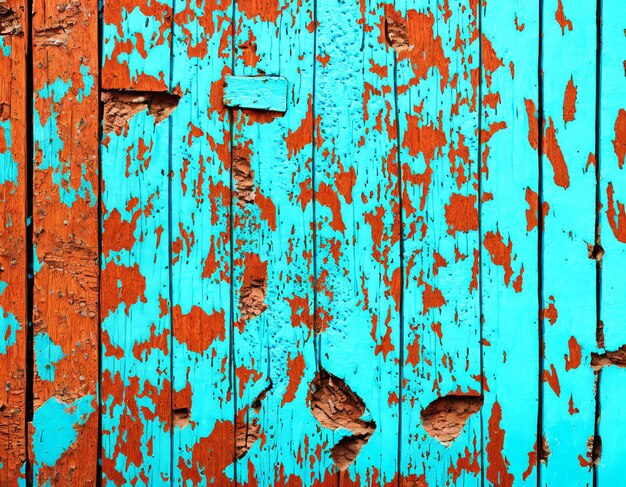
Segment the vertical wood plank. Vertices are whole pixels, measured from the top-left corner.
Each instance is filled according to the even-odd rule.
[[[355,416],[361,416],[359,426],[337,429],[325,451],[332,447],[335,466],[344,471],[340,485],[375,485],[396,482],[398,467],[398,436],[401,284],[399,187],[393,51],[387,47],[381,25],[385,5],[374,1],[334,1],[317,2],[317,40],[314,114],[317,134],[314,169],[315,174],[316,254],[317,295],[316,326],[319,332],[319,368],[343,380],[362,402]]]
[[[139,480],[148,485],[170,485],[172,446],[170,268],[169,190],[170,184],[170,122],[167,117],[177,108],[178,96],[168,93],[169,80],[155,86],[141,70],[135,81],[109,85],[116,68],[107,63],[106,46],[116,37],[106,28],[107,16],[105,12],[103,39],[103,84],[120,89],[103,93],[102,178],[102,257],[101,313],[102,371],[101,383],[102,405],[102,478],[105,483],[119,486]],[[165,48],[151,45],[158,54],[147,70],[169,73],[170,60],[170,25],[162,24]],[[123,24],[130,37],[137,38],[146,24],[152,25],[151,20],[129,18]]]
[[[103,64],[102,77],[102,89],[163,91],[168,89],[170,78],[170,36],[172,24],[172,10],[173,0],[142,0],[138,2],[129,0],[107,0],[103,2],[102,17],[102,60]]]
[[[534,208],[528,206],[527,194],[538,194],[538,71],[539,3],[520,0],[506,1],[487,1],[483,6],[481,29],[482,55],[481,178],[481,257],[484,382],[485,403],[483,407],[484,457],[483,477],[486,485],[535,485],[537,480],[535,448],[538,418],[539,350],[538,316],[538,228],[527,223],[536,217]]]
[[[314,127],[312,109],[314,50],[314,1],[293,2],[286,0],[262,3],[252,0],[237,0],[235,23],[235,74],[241,76],[270,75],[288,79],[286,114],[265,111],[235,110],[232,154],[234,274],[234,348],[237,412],[237,479],[240,485],[288,485],[300,481],[304,486],[319,481],[331,486],[327,445],[329,435],[314,418],[308,405],[309,387],[316,375],[317,367],[315,352],[313,276],[313,221],[312,184]]]
[[[3,74],[0,78],[0,485],[16,486],[25,480],[26,450],[26,370],[28,317],[27,312],[27,244],[26,237],[27,215],[27,115],[26,102],[27,96],[26,55],[29,24],[28,13],[22,1],[11,1],[0,5],[0,70]]]
[[[388,9],[385,21],[388,41],[395,50],[398,62],[398,116],[400,131],[400,163],[403,181],[402,193],[405,282],[404,295],[404,328],[402,458],[403,485],[412,485],[418,477],[429,485],[480,485],[480,433],[481,379],[478,258],[479,254],[478,233],[478,89],[480,48],[477,3],[463,0],[448,2],[434,0],[419,2],[395,2],[399,11]],[[443,423],[450,421],[460,421],[458,430],[450,437],[445,436]],[[440,430],[434,429],[432,411],[442,412]]]
[[[601,29],[602,49],[600,73],[600,109],[601,107],[599,162],[601,177],[600,195],[602,204],[601,221],[601,241],[604,252],[602,263],[601,317],[604,326],[603,345],[607,350],[614,351],[626,344],[626,329],[623,325],[623,317],[626,311],[626,302],[623,289],[623,269],[626,262],[626,189],[626,100],[624,94],[626,87],[626,74],[624,66],[626,47],[626,23],[624,19],[624,4],[618,0],[603,0],[601,13],[602,25]]]
[[[230,0],[176,2],[174,14],[172,84],[181,94],[180,104],[172,116],[172,177],[171,200],[173,370],[173,485],[227,485],[231,483],[232,472],[226,470],[234,463],[234,414],[230,349],[231,344],[230,163],[230,115],[222,103],[223,77],[230,72],[232,61],[231,25],[232,5]]]
[[[543,278],[542,315],[544,335],[543,392],[543,451],[541,480],[543,485],[559,484],[566,477],[568,485],[577,486],[593,485],[593,473],[586,461],[589,438],[595,434],[595,376],[590,364],[591,354],[596,348],[596,261],[592,256],[595,242],[596,196],[595,137],[596,86],[594,82],[596,70],[596,6],[594,2],[583,3],[569,0],[544,0],[542,4],[543,14],[543,54],[542,58],[544,111],[542,208],[544,237],[542,274]],[[530,206],[528,228],[538,225],[539,199],[529,191],[527,200]]]
[[[601,441],[601,449],[598,456],[596,485],[601,487],[619,485],[626,479],[623,463],[623,434],[621,426],[626,422],[626,412],[624,408],[624,382],[626,378],[626,369],[613,366],[609,366],[602,369],[599,389],[601,410],[598,431]],[[592,460],[584,455],[581,462]]]
[[[33,143],[34,147],[33,216],[34,287],[33,292],[34,372],[33,390],[34,414],[30,429],[34,485],[45,485],[48,481],[66,484],[93,485],[96,478],[98,425],[97,398],[98,368],[98,86],[98,6],[96,1],[85,1],[61,6],[54,2],[38,0],[33,3],[32,31],[33,45]]]

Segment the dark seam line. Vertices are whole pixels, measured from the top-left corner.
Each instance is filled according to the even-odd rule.
[[[544,324],[543,313],[544,293],[543,270],[543,244],[544,220],[542,208],[544,199],[543,176],[543,163],[544,121],[544,89],[542,64],[543,60],[543,1],[538,0],[539,29],[537,70],[538,84],[538,115],[537,119],[538,129],[538,146],[537,150],[538,170],[538,207],[537,211],[538,225],[537,251],[538,259],[538,329],[538,364],[539,372],[537,380],[538,405],[537,414],[536,448],[537,454],[536,458],[537,486],[541,486],[541,461],[544,456],[543,439],[543,407],[544,403],[543,392],[544,350]]]
[[[399,204],[399,258],[400,278],[399,303],[399,327],[400,331],[399,346],[399,364],[398,387],[399,396],[398,405],[398,436],[397,440],[398,470],[398,487],[402,487],[402,457],[403,453],[402,444],[403,418],[403,410],[404,352],[405,348],[404,335],[404,304],[405,271],[404,260],[405,251],[404,242],[404,205],[403,196],[404,182],[402,176],[401,155],[400,128],[398,94],[398,62],[396,50],[392,48],[393,56],[393,83],[394,105],[396,128],[396,142],[397,166],[398,178],[397,185]]]
[[[169,340],[170,396],[170,409],[169,416],[171,424],[170,427],[170,463],[169,467],[170,475],[170,485],[174,486],[174,469],[175,461],[174,430],[173,414],[174,408],[175,381],[174,374],[174,322],[172,313],[172,309],[174,301],[173,282],[173,274],[172,270],[173,264],[173,221],[172,210],[173,200],[172,196],[173,162],[173,122],[172,113],[168,118],[168,169],[167,173],[168,195],[168,275],[169,321],[170,327]],[[174,19],[176,11],[176,0],[172,0],[172,4],[170,28],[170,49],[168,89],[168,93],[172,93],[173,87],[174,55],[174,47],[175,37],[174,33],[175,25]]]
[[[97,194],[98,214],[98,256],[97,260],[98,270],[98,304],[97,308],[98,376],[97,405],[98,403],[97,418],[98,427],[97,450],[96,479],[96,487],[102,487],[103,428],[102,421],[102,409],[103,405],[102,394],[103,361],[102,340],[102,290],[101,286],[103,245],[103,211],[102,190],[103,184],[102,161],[103,118],[104,110],[101,98],[102,89],[103,13],[100,7],[104,8],[102,2],[97,2],[97,35],[98,51],[97,55],[98,83],[98,113],[97,164],[98,172],[97,176],[98,182]]]
[[[238,403],[237,399],[235,367],[236,367],[235,353],[234,332],[235,301],[234,244],[235,233],[234,228],[234,174],[233,170],[234,164],[234,132],[235,128],[234,121],[234,108],[228,108],[230,137],[230,161],[229,182],[230,188],[229,211],[229,231],[230,235],[229,242],[230,284],[229,356],[229,386],[233,399],[233,436],[232,440],[233,454],[233,463],[234,485],[238,486],[238,464],[236,444],[237,412]],[[231,74],[235,76],[236,52],[236,30],[235,26],[237,7],[237,0],[233,0],[231,11]]]
[[[317,4],[317,0],[313,0],[313,23],[314,27],[313,38],[312,100],[311,104],[312,116],[312,160],[311,165],[312,219],[312,237],[313,241],[312,250],[313,280],[313,342],[316,370],[319,371],[321,364],[321,342],[318,347],[318,324],[319,320],[318,315],[318,285],[317,252],[318,248],[317,235],[317,213],[316,208],[317,204],[316,173],[316,153],[317,149],[316,128],[316,113],[315,109],[316,103],[317,59],[316,61],[317,49],[318,15]]]
[[[34,301],[34,223],[33,219],[34,211],[34,131],[33,127],[34,115],[33,48],[32,22],[33,0],[27,0],[26,5],[27,11],[25,16],[28,24],[27,35],[25,103],[26,111],[26,220],[26,309],[27,330],[26,335],[26,366],[25,443],[25,469],[26,485],[29,487],[33,485],[33,472],[30,452],[31,439],[29,433],[29,425],[32,421],[34,416],[34,334],[33,323]]]
[[[480,385],[480,394],[483,399],[484,405],[484,385],[485,377],[483,349],[484,336],[483,323],[483,277],[482,273],[483,253],[483,228],[482,221],[483,175],[482,152],[482,112],[483,94],[482,90],[483,76],[482,28],[483,18],[483,8],[480,4],[478,7],[478,48],[479,52],[478,59],[479,68],[477,117],[478,127],[477,161],[478,179],[478,241],[479,251],[478,258],[479,262],[478,269],[478,287],[479,313],[478,317],[479,331],[479,358],[481,378]],[[480,436],[481,450],[480,448],[481,487],[484,487],[485,482],[484,433],[484,412],[482,407],[480,410]]]
[[[595,138],[594,142],[595,162],[595,210],[595,231],[594,252],[593,256],[596,260],[596,342],[600,336],[600,329],[602,325],[601,293],[602,289],[602,264],[596,257],[596,253],[601,252],[601,220],[600,216],[601,206],[600,198],[601,194],[601,156],[600,147],[601,125],[601,98],[602,92],[601,88],[602,38],[602,0],[596,0],[596,58],[595,75],[596,79],[595,108]],[[595,396],[594,427],[594,442],[599,440],[599,425],[601,410],[600,388],[601,384],[601,369],[597,373]],[[593,459],[592,470],[592,485],[596,487],[598,483],[598,471],[595,459]],[[601,343],[597,343],[599,349]]]

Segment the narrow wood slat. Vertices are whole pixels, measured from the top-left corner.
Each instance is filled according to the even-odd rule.
[[[405,281],[404,286],[404,332],[402,446],[402,485],[414,485],[416,478],[429,485],[480,485],[481,443],[479,411],[482,403],[479,301],[478,146],[479,67],[480,53],[478,10],[475,3],[463,0],[447,2],[434,0],[421,3],[417,9],[408,2],[395,2],[399,12],[389,9],[386,16],[388,42],[395,48],[398,62],[398,115],[400,131],[400,163],[403,181],[402,197]],[[451,437],[444,421],[459,420],[458,430]]]
[[[400,218],[396,113],[394,98],[394,58],[380,26],[385,7],[377,1],[333,1],[317,2],[317,39],[314,113],[316,126],[315,181],[317,309],[315,322],[319,332],[319,368],[343,380],[361,402],[355,416],[362,416],[360,425],[337,429],[323,453],[324,457],[332,449],[335,466],[348,469],[341,476],[341,485],[376,485],[397,484],[400,381],[400,309],[401,305]]]
[[[600,194],[602,206],[601,215],[601,242],[604,252],[602,263],[601,317],[604,326],[602,347],[614,351],[626,344],[626,327],[622,324],[626,311],[626,302],[623,289],[623,270],[626,263],[626,199],[626,95],[626,74],[624,70],[626,43],[624,4],[618,0],[603,0],[602,5],[601,20],[602,51],[600,71],[600,85],[599,158],[601,181]]]
[[[12,487],[25,481],[26,449],[26,431],[27,393],[26,389],[27,363],[27,248],[26,230],[27,222],[27,116],[26,101],[27,97],[26,56],[29,21],[27,13],[22,2],[12,1],[1,6],[7,10],[4,14],[8,20],[6,27],[0,30],[0,95],[0,484]]]
[[[222,101],[224,76],[230,73],[232,61],[231,28],[232,4],[230,0],[212,2],[176,1],[174,14],[172,84],[181,94],[179,105],[172,115],[171,184],[172,299],[173,369],[173,486],[201,484],[229,485],[234,472],[226,470],[234,463],[234,412],[230,350],[231,336],[230,169],[230,116]]]
[[[98,7],[96,0],[66,5],[62,8],[55,2],[36,0],[33,5],[32,29],[33,81],[33,148],[34,152],[33,199],[33,294],[34,378],[33,382],[34,414],[30,428],[30,446],[34,485],[44,485],[48,481],[66,484],[94,485],[97,470],[98,406],[97,396],[98,368],[98,106]]]
[[[273,79],[285,79],[288,86],[280,89],[287,113],[279,113],[277,104],[265,105],[275,111],[235,110],[232,153],[234,300],[233,307],[235,387],[237,406],[236,429],[237,480],[240,485],[291,485],[299,480],[308,485],[317,480],[333,483],[326,452],[320,452],[328,435],[314,418],[307,403],[309,387],[316,374],[317,365],[314,346],[313,245],[312,163],[314,134],[312,111],[314,48],[314,1],[293,2],[286,0],[262,3],[251,0],[238,0],[236,4],[235,31],[235,75],[246,80],[263,73]]]
[[[599,388],[601,411],[599,418],[598,434],[601,439],[601,444],[597,451],[597,479],[595,485],[602,487],[607,487],[622,484],[626,477],[624,473],[623,454],[624,450],[623,441],[623,433],[621,427],[626,421],[626,412],[624,408],[624,384],[626,380],[626,370],[613,366],[608,366],[602,370]],[[583,462],[592,459],[584,455]]]
[[[544,100],[543,185],[542,203],[544,238],[542,258],[543,294],[542,315],[545,347],[543,367],[543,435],[545,439],[541,478],[544,485],[556,485],[566,477],[569,486],[593,485],[593,473],[587,462],[588,440],[594,435],[595,419],[595,376],[590,364],[591,354],[596,348],[596,261],[589,254],[589,246],[593,252],[595,236],[596,200],[595,134],[596,3],[567,0],[543,0],[543,53],[542,60]],[[528,228],[538,225],[539,202],[536,195],[529,193],[527,200],[532,207]]]
[[[102,77],[106,87],[120,90],[103,93],[102,178],[102,255],[101,312],[102,373],[101,380],[102,408],[102,479],[105,483],[119,486],[138,481],[148,485],[170,485],[172,472],[171,358],[169,193],[170,125],[168,117],[175,108],[179,97],[167,93],[169,78],[157,84],[145,81],[151,72],[170,73],[170,31],[165,29],[163,44],[144,46],[152,60],[146,75],[139,64],[138,82],[126,80],[117,84],[108,84],[117,71],[106,59],[106,46],[116,37],[106,26],[108,16],[105,12]],[[130,38],[138,38],[147,21],[133,17],[126,22],[117,21]]]
[[[528,224],[535,216],[535,210],[527,203],[527,194],[538,194],[538,66],[539,10],[537,3],[523,0],[502,1],[492,0],[483,5],[481,28],[482,56],[482,99],[484,103],[481,122],[481,257],[484,381],[485,402],[483,408],[483,447],[484,457],[483,476],[486,485],[535,485],[537,481],[535,446],[537,434],[539,370],[538,293],[538,226]]]

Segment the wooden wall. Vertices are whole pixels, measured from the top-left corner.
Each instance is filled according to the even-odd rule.
[[[166,485],[311,486],[626,486],[623,436],[626,371],[626,210],[626,3],[619,0],[143,0],[0,0],[0,486]]]

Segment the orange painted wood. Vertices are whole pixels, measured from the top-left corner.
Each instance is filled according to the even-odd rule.
[[[12,0],[6,4],[0,4],[0,16],[11,21],[6,23],[0,23],[0,109],[0,349],[0,486],[14,486],[23,480],[26,457],[26,435],[27,317],[27,242],[26,238],[27,208],[27,137],[26,124],[27,70],[26,59],[28,19],[24,4],[18,0]]]
[[[34,363],[33,396],[34,412],[30,430],[30,455],[34,483],[41,486],[49,480],[58,485],[95,485],[98,454],[98,411],[97,400],[98,362],[98,300],[99,278],[98,255],[98,6],[95,0],[64,4],[46,0],[36,0],[33,5],[32,31],[33,69],[33,244],[34,260],[33,305]]]

